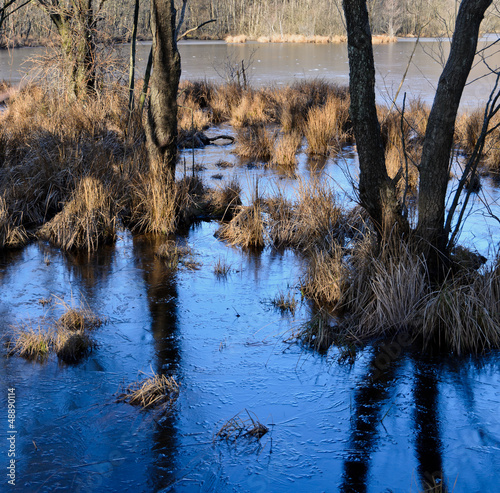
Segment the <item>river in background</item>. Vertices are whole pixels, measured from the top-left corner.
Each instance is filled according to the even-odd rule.
[[[243,60],[248,67],[247,74],[249,83],[255,87],[288,84],[296,80],[308,80],[319,78],[336,82],[343,86],[348,84],[347,44],[260,43],[228,44],[222,41],[181,41],[179,45],[182,62],[182,79],[191,80],[207,79],[216,82],[224,82],[227,78],[229,71]],[[399,104],[405,91],[412,98],[420,98],[431,105],[439,76],[449,49],[449,42],[426,38],[419,41],[398,99]],[[416,39],[400,39],[397,43],[374,45],[374,52],[377,76],[377,102],[390,104],[398,89],[414,49]],[[495,69],[500,63],[499,46],[495,45],[478,55],[462,98],[462,106],[473,108],[484,105],[493,86],[495,75],[489,75],[489,67]],[[36,73],[32,59],[40,56],[46,52],[46,48],[22,48],[0,51],[0,78],[18,84],[23,77]],[[138,43],[138,55],[137,72],[140,78],[144,72],[151,43]],[[478,44],[481,51],[497,37],[490,36]],[[127,49],[123,49],[124,57],[128,56]]]
[[[99,346],[78,365],[66,365],[53,358],[43,363],[7,356],[6,349],[0,345],[0,415],[5,425],[7,416],[7,387],[16,388],[17,488],[7,489],[7,446],[0,448],[0,491],[53,492],[419,492],[438,471],[444,471],[444,484],[454,493],[497,491],[500,470],[500,356],[498,350],[480,358],[440,357],[435,359],[401,348],[392,350],[392,358],[375,344],[358,352],[352,365],[341,358],[342,349],[333,348],[323,356],[288,342],[289,336],[314,315],[308,303],[300,300],[299,278],[305,273],[301,258],[288,250],[280,252],[268,247],[259,253],[233,248],[216,239],[217,222],[199,222],[176,239],[193,249],[194,270],[184,267],[174,272],[153,254],[160,240],[121,232],[115,245],[105,247],[89,257],[64,253],[42,241],[17,251],[0,252],[0,338],[14,323],[38,324],[62,311],[57,297],[75,305],[84,300],[107,323],[94,331]],[[260,85],[285,83],[295,78],[321,77],[347,82],[345,47],[330,45],[254,45],[228,46],[223,43],[182,43],[184,77],[222,80],[214,68],[213,59],[223,63],[233,53],[235,61],[258,49],[254,56],[251,82]],[[206,185],[214,187],[236,177],[244,189],[243,201],[247,203],[257,178],[262,194],[272,194],[278,185],[292,196],[298,182],[256,163],[242,161],[232,154],[232,146],[209,146],[194,153]],[[169,416],[116,402],[116,395],[122,387],[154,371],[177,376],[181,394]],[[353,205],[350,176],[356,177],[357,161],[354,149],[347,146],[340,154],[319,165],[310,163],[304,152],[299,153],[297,173],[303,179],[328,181],[346,206]],[[492,255],[499,242],[498,226],[476,198],[462,240]],[[218,442],[212,439],[224,422],[247,409],[271,430],[260,439]],[[295,315],[281,314],[268,302],[280,292],[291,292],[300,303]],[[404,68],[394,61],[397,52],[401,61],[411,50],[411,42],[377,47],[398,67],[397,85]],[[495,206],[499,191],[494,180],[483,178],[484,199]],[[337,75],[325,66],[324,74],[312,54],[330,52],[328,66],[339,67]],[[215,276],[214,266],[220,259],[231,267],[226,279]],[[275,53],[274,71],[263,68],[264,51]],[[375,379],[370,377],[373,363],[383,361],[385,370]],[[290,61],[306,57],[301,67],[289,70]],[[230,128],[210,128],[208,134],[232,132]],[[190,151],[183,151],[189,174]],[[339,54],[336,64],[331,63],[332,50]],[[54,302],[44,306],[40,300],[52,298]],[[201,58],[205,69],[194,70]],[[220,159],[230,163],[221,169]]]

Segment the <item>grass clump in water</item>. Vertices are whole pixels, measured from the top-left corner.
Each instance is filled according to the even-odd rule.
[[[260,422],[255,414],[246,409],[224,423],[214,436],[214,441],[218,440],[235,441],[241,438],[254,438],[259,440],[270,430]]]
[[[269,303],[282,314],[291,313],[289,314],[294,315],[298,305],[298,303],[293,293],[289,291],[286,293],[280,290],[275,297],[270,300]]]
[[[173,404],[177,398],[179,393],[179,385],[173,376],[160,375],[153,372],[152,376],[146,379],[130,384],[117,398],[118,402],[125,402],[142,407],[144,409],[148,409],[162,405],[167,408]]]
[[[11,333],[6,343],[9,355],[17,355],[30,360],[43,360],[47,358],[52,350],[56,345],[57,337],[56,332],[52,329],[44,329],[38,326],[36,328],[29,324],[23,324],[11,327]]]
[[[219,279],[225,279],[231,271],[231,265],[227,263],[224,259],[220,258],[216,261],[216,262],[214,266],[214,272],[215,276]]]
[[[74,249],[90,251],[95,251],[100,245],[112,242],[116,236],[116,218],[112,210],[112,200],[102,183],[97,179],[85,176],[79,184],[71,199],[65,206],[63,210],[41,228],[38,234],[40,238],[48,240],[65,251]]]

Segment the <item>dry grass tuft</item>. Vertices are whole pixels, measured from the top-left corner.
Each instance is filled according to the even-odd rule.
[[[298,303],[293,293],[289,291],[286,293],[280,290],[275,297],[268,302],[282,314],[291,313],[289,314],[294,315],[298,305]]]
[[[216,235],[222,240],[233,246],[239,246],[243,248],[263,248],[265,245],[265,229],[262,216],[262,210],[259,200],[248,206],[239,206],[234,217],[230,222],[222,224]]]
[[[9,211],[4,197],[0,196],[0,248],[16,248],[27,244],[28,240],[28,235],[24,227],[16,225],[16,220],[13,215]]]
[[[346,261],[344,251],[338,243],[334,242],[328,250],[317,248],[309,252],[307,267],[305,275],[301,282],[301,291],[303,295],[313,300],[319,305],[324,305],[336,307],[342,306],[348,291],[349,283],[349,268]]]
[[[39,325],[35,328],[29,324],[22,324],[20,325],[11,327],[11,333],[7,340],[6,344],[9,355],[18,355],[24,358],[32,360],[42,360],[48,357],[51,350],[57,346],[57,333],[52,329],[42,329]]]
[[[327,312],[320,310],[307,322],[301,325],[293,331],[287,341],[293,343],[299,343],[320,353],[325,353],[336,340],[336,333],[330,322],[330,318]]]
[[[242,157],[251,158],[266,162],[270,160],[273,154],[275,137],[275,134],[262,125],[254,125],[238,130],[234,153]]]
[[[223,219],[228,219],[232,218],[237,207],[241,205],[241,200],[240,196],[241,192],[241,187],[236,179],[234,179],[223,185],[214,189],[209,189],[206,193],[206,199],[208,202],[208,207],[210,212],[213,217],[217,217]]]
[[[294,175],[297,162],[296,155],[302,143],[302,135],[298,132],[290,132],[282,135],[276,142],[271,160],[271,164],[276,166],[287,174],[290,175]]]
[[[113,212],[113,202],[109,193],[100,181],[91,177],[85,177],[79,184],[71,199],[65,206],[63,210],[41,228],[38,234],[40,238],[47,240],[64,250],[78,249],[80,250],[95,251],[100,245],[112,242],[116,236],[116,225],[117,219]]]
[[[271,119],[272,106],[272,102],[269,95],[266,90],[255,91],[251,89],[249,89],[243,92],[242,96],[237,105],[232,106],[230,123],[235,128],[258,125],[264,125],[269,123]]]
[[[397,37],[383,34],[379,35],[373,35],[372,38],[372,43],[373,45],[384,44],[388,44],[397,42]]]
[[[168,409],[173,404],[177,398],[179,393],[179,385],[173,376],[160,375],[153,372],[153,375],[145,380],[140,381],[130,384],[117,398],[117,402],[125,402],[142,407],[144,410],[163,405],[164,409]]]
[[[326,155],[333,152],[338,152],[344,144],[350,140],[349,123],[349,100],[340,98],[335,96],[330,96],[324,106],[314,106],[309,110],[305,129],[305,134],[308,144],[308,153],[313,154]]]
[[[67,363],[75,363],[79,361],[93,350],[97,345],[93,337],[82,329],[72,330],[58,329],[56,344],[56,353],[59,359]]]
[[[494,269],[482,274],[468,272],[465,279],[460,278],[448,281],[427,296],[424,301],[422,332],[424,347],[431,347],[436,346],[450,350],[458,355],[471,353],[478,354],[491,349],[500,347],[500,311],[498,307],[498,296],[500,292],[500,279],[498,270]]]
[[[254,438],[258,440],[264,436],[269,430],[266,426],[259,422],[257,416],[246,409],[245,410],[237,414],[223,424],[223,425],[214,436],[214,441],[217,440],[235,441],[241,438]],[[246,416],[242,417],[245,412]]]
[[[215,276],[219,279],[225,279],[231,271],[231,265],[227,263],[224,259],[220,258],[216,261],[216,262],[214,266],[214,272]]]

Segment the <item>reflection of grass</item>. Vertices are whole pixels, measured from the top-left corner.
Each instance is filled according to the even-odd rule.
[[[245,409],[246,417],[242,417],[243,413],[242,411],[224,423],[215,435],[213,440],[230,440],[234,441],[240,438],[252,438],[259,439],[266,434],[269,430],[266,426],[260,423],[256,415]]]
[[[200,268],[201,264],[195,260],[192,249],[187,246],[178,245],[175,241],[169,240],[160,245],[154,254],[163,260],[168,269],[175,271],[179,268],[179,264],[190,270],[196,270]]]
[[[161,375],[153,373],[153,375],[145,380],[132,383],[118,397],[118,402],[127,402],[133,405],[137,405],[145,409],[155,407],[161,404],[171,405],[177,399],[179,392],[179,385],[173,376],[169,377],[165,375]]]

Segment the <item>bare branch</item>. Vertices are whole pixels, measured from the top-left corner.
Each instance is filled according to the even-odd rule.
[[[192,28],[183,33],[182,35],[176,37],[178,42],[180,40],[188,34],[197,30],[210,23],[215,22],[216,22],[216,19],[212,19],[207,21],[206,21],[194,28]]]

